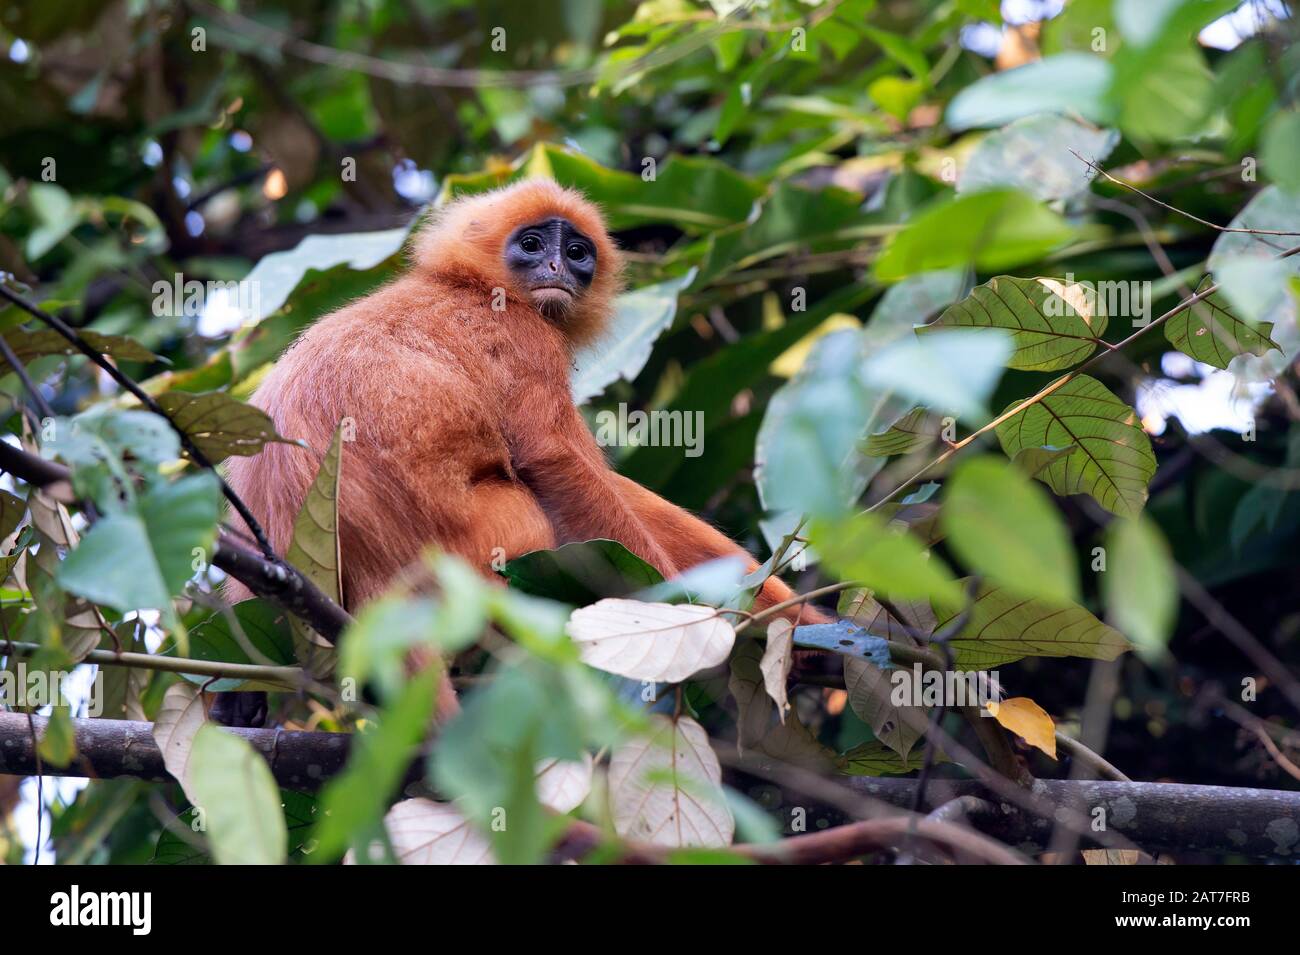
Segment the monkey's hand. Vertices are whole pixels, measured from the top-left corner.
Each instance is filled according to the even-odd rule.
[[[267,694],[262,691],[229,691],[213,693],[213,700],[209,713],[212,719],[222,725],[229,727],[260,727],[264,725],[268,711],[268,703]]]

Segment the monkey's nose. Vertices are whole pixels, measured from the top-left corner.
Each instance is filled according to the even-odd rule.
[[[558,274],[558,265],[556,261],[552,260],[549,264],[549,268],[552,273]]]

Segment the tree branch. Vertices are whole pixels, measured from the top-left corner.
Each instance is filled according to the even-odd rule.
[[[1121,834],[1149,851],[1192,851],[1291,861],[1300,855],[1300,792],[1158,783],[1064,780],[1037,780],[1034,787],[1045,797],[1092,819],[1096,808],[1103,808],[1107,831]],[[69,767],[42,766],[46,775],[170,781],[150,723],[107,719],[73,719],[78,758]],[[312,792],[344,769],[352,739],[351,734],[227,728],[250,743],[267,762],[277,782],[285,788]],[[759,862],[794,863],[841,861],[872,850],[899,846],[911,819],[901,815],[897,818],[871,819],[769,845],[737,849]],[[971,825],[983,836],[980,856],[987,859],[987,837],[1027,851],[1049,845],[1053,822],[1009,804],[976,781],[931,780],[927,790],[927,808],[936,808],[962,796],[975,795],[991,803],[997,811],[969,815]],[[28,725],[28,714],[0,712],[0,774],[31,775],[39,770],[35,744],[48,720],[34,716],[35,735]],[[899,778],[850,777],[838,782],[854,791],[902,808],[914,799],[916,780]],[[967,852],[976,846],[958,841],[953,823],[942,819],[920,823],[919,835]],[[407,780],[424,779],[425,766],[417,761],[407,773]],[[576,858],[586,854],[575,844],[565,857]],[[581,830],[572,834],[578,843],[592,834]]]

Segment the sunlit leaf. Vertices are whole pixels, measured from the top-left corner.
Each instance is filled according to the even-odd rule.
[[[1092,355],[1107,326],[1107,316],[1097,308],[1098,297],[1081,284],[1067,285],[1051,278],[1023,279],[1008,276],[998,276],[977,287],[964,299],[946,309],[937,321],[926,329],[950,327],[999,328],[1011,333],[1015,349],[1007,363],[1010,368],[1035,371],[1049,371],[1070,368]]]

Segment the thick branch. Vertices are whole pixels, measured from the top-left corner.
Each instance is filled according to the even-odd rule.
[[[1166,783],[1071,780],[1035,780],[1034,793],[1083,815],[1090,820],[1103,819],[1108,831],[1121,834],[1148,851],[1197,852],[1239,854],[1247,857],[1292,860],[1300,856],[1300,792]],[[935,807],[963,795],[979,795],[994,804],[998,811],[971,818],[970,823],[986,834],[1025,851],[1044,850],[1051,844],[1053,822],[1000,800],[974,781],[934,780],[926,803]],[[911,779],[854,777],[846,781],[855,790],[898,806],[909,806],[916,785]],[[1104,810],[1104,817],[1094,814],[1098,807]]]
[[[1093,819],[1096,807],[1105,809],[1104,821],[1111,833],[1120,833],[1148,851],[1192,851],[1291,861],[1300,855],[1300,792],[1177,784],[1066,780],[1037,780],[1035,793]],[[73,719],[78,758],[67,768],[44,766],[45,775],[108,778],[126,777],[159,781],[169,779],[150,723],[131,721]],[[351,742],[350,734],[287,731],[276,729],[228,729],[248,741],[266,759],[278,783],[287,788],[312,792],[343,769]],[[1052,836],[1052,821],[1014,807],[974,781],[932,780],[927,789],[927,809],[966,795],[980,796],[996,811],[969,815],[969,822],[981,833],[1026,852],[1047,847]],[[906,818],[895,823],[876,819],[845,827],[841,835],[820,834],[766,849],[755,847],[750,854],[765,862],[822,861],[829,845],[838,859],[896,843]],[[0,712],[0,774],[30,775],[38,771],[27,714]],[[903,808],[910,805],[916,789],[915,779],[854,777],[839,782],[861,793]],[[408,779],[424,778],[423,766],[417,762],[408,773]],[[48,721],[34,716],[38,738]],[[950,836],[936,829],[934,838],[951,844]]]

